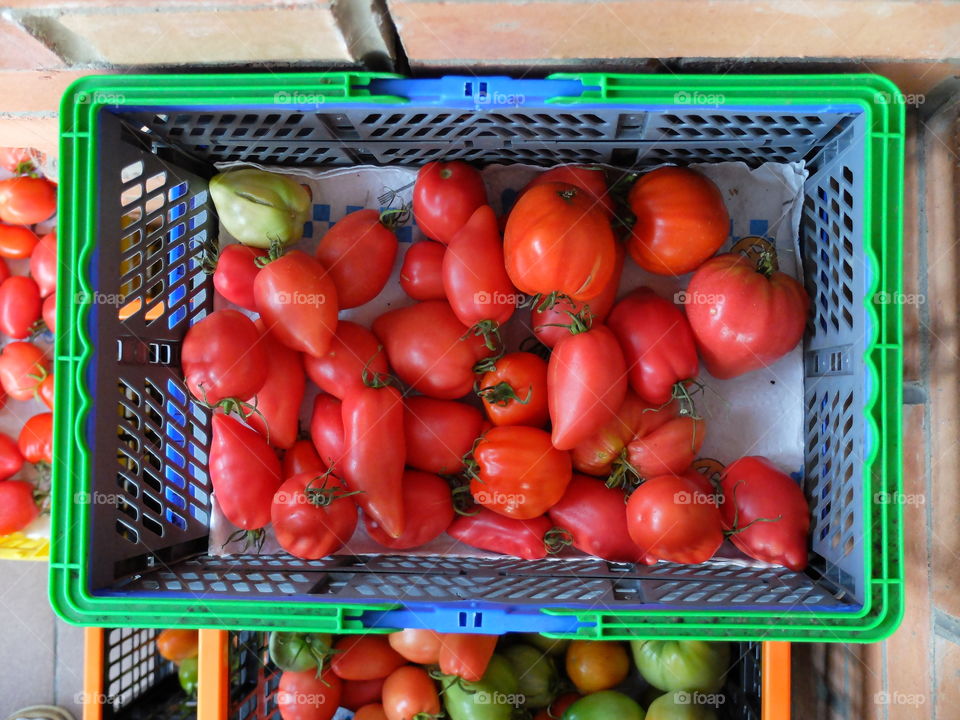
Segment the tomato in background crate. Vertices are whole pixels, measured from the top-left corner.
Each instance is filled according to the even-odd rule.
[[[280,546],[295,557],[307,560],[316,560],[327,556],[343,547],[353,534],[357,526],[358,516],[354,498],[336,476],[306,472],[287,478],[272,497],[271,518],[274,533]]]
[[[381,213],[371,209],[363,209],[348,214],[334,224],[322,237],[315,251],[316,258],[323,264],[336,287],[340,310],[357,307],[373,300],[383,289],[390,277],[398,249],[398,243],[392,222],[397,218],[395,214]]]
[[[6,480],[0,483],[0,536],[8,535],[22,530],[39,516],[39,509],[34,499],[34,487],[32,483],[18,480]]]
[[[315,397],[310,422],[310,434],[324,470],[330,468],[336,472],[344,451],[344,430],[342,412],[342,404],[340,400],[328,394],[320,393]]]
[[[377,703],[381,700],[383,687],[386,678],[377,678],[372,680],[358,681],[343,681],[340,703],[342,707],[355,711],[362,707],[373,703]]]
[[[388,641],[393,649],[410,662],[427,665],[438,663],[441,640],[440,634],[432,630],[411,628],[388,634]]]
[[[456,233],[464,226],[477,208],[487,203],[486,191],[482,176],[476,169],[461,161],[441,162],[429,162],[419,169],[413,191],[413,211],[415,220],[420,229],[426,236],[443,244],[448,244]]]
[[[255,429],[275,448],[289,449],[296,440],[299,429],[299,416],[306,385],[306,379],[302,355],[274,339],[272,332],[267,331],[262,320],[258,319],[255,324],[260,334],[259,342],[266,356],[268,365],[266,380],[254,396],[247,399],[254,409],[244,413],[247,423]]]
[[[711,693],[718,692],[726,680],[730,667],[730,646],[724,642],[709,642],[693,640],[634,640],[630,643],[634,661],[642,677],[654,687],[667,692],[688,692]]]
[[[37,392],[38,397],[48,409],[53,410],[53,403],[55,385],[53,373],[45,376],[39,385]]]
[[[711,180],[695,170],[680,167],[671,166],[658,168],[639,177],[628,192],[628,203],[636,219],[628,239],[628,250],[632,258],[642,268],[657,275],[679,276],[695,270],[719,250],[727,238],[730,228],[730,219],[720,190]]]
[[[628,695],[615,690],[604,690],[584,696],[572,704],[564,713],[563,720],[604,720],[615,718],[619,720],[645,720],[645,714],[640,705]]]
[[[560,677],[553,659],[536,647],[523,643],[513,643],[499,649],[499,653],[510,663],[517,677],[519,695],[523,697],[523,706],[530,711],[548,706],[553,700],[561,683]]]
[[[439,474],[457,474],[464,469],[463,458],[471,449],[475,441],[481,434],[484,422],[483,416],[479,410],[463,403],[450,400],[439,400],[424,396],[410,396],[405,399],[404,424],[407,456],[406,463],[417,469]]]
[[[512,667],[502,656],[494,654],[490,659],[483,676],[477,680],[468,682],[454,675],[446,675],[441,680],[445,709],[451,720],[509,720],[517,715],[515,704],[518,699],[518,683]],[[477,701],[481,698],[485,699],[484,704]]]
[[[31,276],[37,284],[42,298],[46,298],[55,291],[57,279],[57,240],[56,231],[52,231],[39,239],[31,254],[29,266]]]
[[[45,178],[22,176],[0,180],[0,221],[13,225],[34,225],[49,219],[56,211],[56,185]]]
[[[335,673],[326,670],[319,677],[315,668],[303,672],[285,671],[281,674],[276,693],[276,699],[282,720],[331,720],[338,710],[342,691],[342,681]]]
[[[405,664],[405,659],[392,648],[384,635],[372,635],[347,636],[341,637],[334,645],[334,654],[331,661],[331,669],[342,680],[370,680],[387,677],[399,667]]]
[[[441,707],[440,699],[434,681],[424,668],[407,665],[394,670],[384,681],[382,701],[388,720],[417,720],[435,717],[440,713]]]
[[[188,329],[181,346],[181,366],[188,389],[194,397],[213,406],[228,398],[243,400],[254,396],[263,386],[269,371],[269,359],[259,330],[252,320],[237,310],[225,309],[211,313]]]
[[[155,639],[157,651],[162,657],[173,662],[179,662],[185,659],[197,657],[199,653],[199,631],[191,629],[168,628],[161,631]]]
[[[32,416],[26,421],[21,429],[18,439],[18,445],[21,455],[27,462],[35,464],[43,463],[52,464],[52,449],[53,415],[50,411]]]
[[[546,535],[554,527],[546,515],[523,520],[519,520],[505,516],[488,509],[481,507],[474,514],[457,516],[448,529],[447,534],[465,544],[475,548],[513,556],[528,560],[544,559],[547,554]]]
[[[446,247],[440,243],[427,240],[414,243],[406,251],[400,273],[399,283],[404,292],[411,298],[418,301],[431,300],[443,300],[447,296],[444,288],[442,266]]]
[[[33,333],[35,323],[41,318],[42,304],[39,288],[33,279],[25,276],[10,276],[0,284],[0,332],[7,336],[21,341]]]
[[[485,372],[479,380],[477,393],[482,400],[487,416],[494,425],[526,425],[543,428],[549,420],[547,389],[547,363],[537,355],[527,352],[514,352],[505,355],[496,361],[494,369]]]
[[[550,520],[558,527],[563,528],[571,533],[573,546],[585,553],[613,562],[639,562],[643,554],[630,537],[628,533],[624,492],[616,488],[608,488],[601,479],[574,474],[563,496],[548,512]]]
[[[402,480],[402,504],[405,516],[403,533],[398,537],[391,537],[380,525],[378,521],[365,514],[364,520],[367,531],[373,540],[386,548],[398,550],[414,548],[428,543],[443,533],[454,519],[454,510],[450,487],[445,480],[434,474],[405,469]]]
[[[362,387],[364,370],[376,374],[384,374],[388,372],[387,358],[375,335],[370,330],[352,321],[340,320],[328,351],[323,355],[316,357],[309,355],[304,355],[304,363],[308,376],[322,390],[342,400],[349,391]]]
[[[29,342],[10,342],[0,349],[0,384],[7,395],[16,400],[27,401],[35,397],[40,384],[50,373],[50,361],[39,347]]]
[[[577,165],[562,165],[550,169],[535,176],[522,191],[525,192],[531,188],[550,183],[562,183],[578,187],[587,194],[594,204],[602,208],[608,216],[612,218],[614,211],[614,201],[609,189],[603,168]]]
[[[447,675],[456,675],[464,680],[474,682],[478,681],[485,675],[494,653],[499,636],[463,633],[442,633],[438,663],[441,672]]]
[[[228,245],[221,250],[213,274],[213,281],[216,291],[228,301],[253,312],[257,311],[254,289],[254,282],[260,270],[257,261],[268,256],[266,251],[237,243]]]
[[[274,631],[269,634],[268,645],[269,658],[278,668],[296,672],[318,668],[322,670],[332,653],[332,636],[327,633],[309,633]]]
[[[630,663],[626,647],[621,642],[573,640],[568,647],[565,658],[565,667],[568,676],[580,693],[586,694],[612,688],[623,682],[630,670]]]
[[[34,251],[39,241],[37,235],[27,227],[0,223],[0,257],[11,259],[19,259],[28,258]]]

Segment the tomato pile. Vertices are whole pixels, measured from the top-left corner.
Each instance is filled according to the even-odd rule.
[[[163,629],[157,636],[155,641],[157,653],[165,659],[171,661],[177,666],[179,684],[189,698],[195,699],[198,693],[199,659],[199,631],[194,629],[171,629]]]
[[[40,337],[46,330],[55,331],[57,248],[55,231],[48,229],[56,210],[56,185],[37,173],[43,157],[27,149],[0,148],[0,169],[13,176],[0,180],[0,343],[0,407],[16,420],[19,431],[15,436],[0,432],[0,537],[23,530],[35,520],[46,506],[49,480],[49,467],[52,461],[53,383],[50,358]],[[45,406],[45,411],[37,413],[37,409]]]
[[[730,666],[730,650],[725,642],[635,640],[630,642],[553,640],[534,634],[496,636],[438,633],[428,630],[409,629],[387,635],[346,636],[336,639],[329,634],[272,632],[269,639],[269,659],[282,671],[275,697],[283,720],[330,720],[340,706],[352,711],[356,720],[426,720],[445,717],[454,720],[615,720],[716,720],[715,708],[726,700],[720,693]]]
[[[411,301],[383,308],[368,327],[340,317],[341,311],[375,302],[388,281],[399,253],[395,229],[405,210],[354,210],[332,226],[311,254],[297,247],[310,195],[289,177],[254,169],[230,170],[214,178],[212,193],[225,228],[245,244],[225,246],[214,267],[214,286],[225,300],[244,310],[218,309],[190,328],[182,345],[182,367],[189,392],[215,410],[209,459],[215,498],[240,537],[260,544],[269,525],[281,548],[305,560],[328,556],[348,544],[361,520],[368,536],[387,550],[417,548],[446,533],[470,547],[534,560],[570,547],[609,561],[700,563],[712,558],[726,538],[753,559],[802,570],[807,559],[808,506],[796,482],[763,457],[744,457],[717,471],[697,472],[699,453],[710,427],[694,404],[703,366],[713,378],[734,378],[771,365],[801,342],[810,300],[797,280],[777,269],[775,249],[760,242],[719,254],[731,224],[719,188],[697,171],[669,166],[608,185],[605,170],[567,165],[544,172],[522,190],[506,217],[496,217],[479,171],[459,160],[422,166],[412,191],[412,214],[428,239],[413,244],[402,259],[399,283]],[[679,307],[647,286],[620,288],[624,263],[635,263],[650,274],[690,276],[686,303]],[[505,347],[504,326],[517,316],[526,319],[530,337],[519,349]],[[308,436],[299,434],[301,406],[312,399]]]

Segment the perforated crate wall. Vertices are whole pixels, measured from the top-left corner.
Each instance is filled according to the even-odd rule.
[[[160,631],[151,629],[113,628],[104,630],[103,707],[103,718],[117,720],[191,720],[196,717],[196,704],[190,704],[178,681],[176,665],[160,656],[156,649],[156,638]]]

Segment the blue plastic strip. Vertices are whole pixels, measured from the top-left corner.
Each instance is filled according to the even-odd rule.
[[[587,90],[600,88],[584,86],[581,81],[570,79],[515,79],[504,76],[448,76],[435,79],[411,79],[393,78],[372,80],[367,88],[374,95],[387,95],[405,98],[413,104],[474,108],[485,107],[514,107],[541,104],[554,97],[578,97]]]
[[[366,611],[361,618],[364,626],[370,628],[422,628],[449,633],[468,633],[500,635],[510,632],[541,632],[574,633],[586,624],[579,622],[575,616],[554,616],[544,614],[536,607],[498,606],[478,602],[474,603],[437,605],[422,603],[406,603],[403,609],[383,611]]]

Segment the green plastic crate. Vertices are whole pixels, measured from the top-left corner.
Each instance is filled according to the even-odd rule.
[[[875,641],[893,632],[903,610],[902,508],[893,500],[901,497],[902,235],[904,109],[898,89],[881,77],[865,75],[741,76],[555,75],[545,80],[474,78],[408,80],[391,75],[331,74],[100,76],[81,79],[66,92],[61,109],[60,279],[59,286],[51,601],[61,617],[78,624],[290,629],[344,632],[425,626],[444,631],[503,632],[521,630],[591,638],[670,637],[852,641]],[[806,436],[805,488],[814,511],[812,563],[808,572],[734,567],[716,560],[700,566],[615,567],[594,560],[534,563],[388,556],[299,561],[286,556],[211,558],[206,555],[210,498],[189,497],[189,513],[166,503],[163,493],[179,491],[165,477],[171,417],[187,417],[202,446],[209,415],[188,405],[176,361],[178,342],[188,325],[211,308],[212,291],[199,298],[205,280],[197,280],[190,299],[172,300],[179,278],[157,291],[147,266],[141,288],[123,293],[144,303],[127,321],[99,299],[121,292],[120,238],[138,227],[166,253],[182,246],[180,262],[194,274],[203,242],[217,231],[205,188],[214,161],[243,160],[275,165],[418,164],[436,158],[538,163],[601,162],[640,168],[656,164],[741,160],[751,165],[806,159],[810,172],[801,229],[802,255],[814,312],[804,341]],[[136,217],[119,202],[125,192],[156,174],[159,201]],[[123,417],[127,411],[155,429],[137,436],[142,465],[116,465],[131,432]],[[150,234],[153,215],[167,217],[182,202],[192,225],[183,238],[164,226]],[[597,590],[590,598],[570,598],[572,578]],[[123,496],[112,505],[73,502],[99,493]],[[553,587],[568,593],[561,602],[542,592]]]

